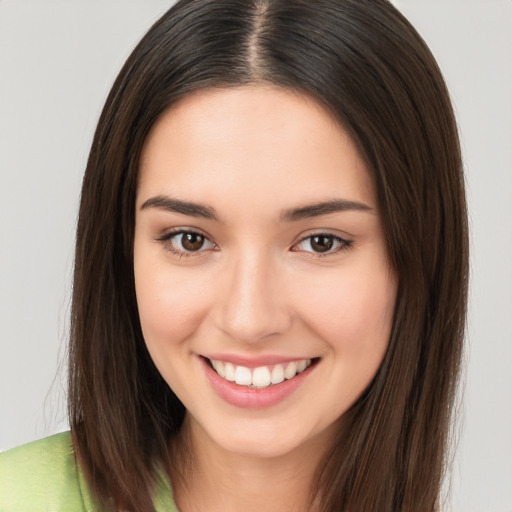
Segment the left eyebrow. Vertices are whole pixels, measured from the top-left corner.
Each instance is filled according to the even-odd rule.
[[[360,211],[364,212],[375,213],[375,209],[365,204],[360,202],[342,199],[336,199],[308,205],[300,207],[286,210],[281,214],[281,220],[287,222],[292,222],[300,220],[339,212],[354,211]]]

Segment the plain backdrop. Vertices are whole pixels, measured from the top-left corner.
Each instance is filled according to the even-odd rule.
[[[95,124],[108,91],[125,58],[149,26],[171,5],[170,0],[0,0],[0,451],[67,428],[65,402],[65,345],[67,337],[75,223],[81,180]],[[452,95],[459,121],[465,159],[472,239],[472,267],[466,359],[465,391],[459,424],[458,448],[453,467],[451,493],[446,509],[455,512],[512,512],[512,2],[508,0],[397,0],[397,4],[424,37],[440,63]]]

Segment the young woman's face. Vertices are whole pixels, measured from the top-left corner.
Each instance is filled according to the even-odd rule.
[[[246,455],[277,456],[314,442],[330,444],[336,421],[350,408],[375,376],[388,346],[396,294],[396,279],[389,265],[373,184],[365,164],[351,138],[316,101],[292,92],[271,87],[257,86],[199,91],[183,99],[160,118],[148,137],[142,155],[136,206],[134,265],[137,299],[143,333],[149,351],[160,373],[186,407],[191,430],[221,449]]]

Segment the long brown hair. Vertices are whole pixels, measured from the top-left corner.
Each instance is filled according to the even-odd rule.
[[[391,263],[400,282],[389,348],[376,377],[345,418],[335,446],[317,472],[312,495],[320,496],[321,512],[366,512],[433,511],[438,509],[452,407],[459,374],[466,307],[468,260],[467,221],[462,165],[456,124],[446,88],[434,58],[417,32],[387,0],[180,0],[153,26],[131,54],[115,82],[99,120],[84,177],[77,233],[69,372],[69,416],[75,448],[88,481],[103,505],[115,504],[129,510],[152,510],[151,491],[156,467],[168,463],[170,439],[179,431],[186,410],[159,374],[147,352],[139,323],[134,285],[132,256],[135,198],[139,157],[146,137],[153,124],[171,104],[193,90],[209,87],[227,87],[266,82],[305,93],[323,104],[353,136],[373,175]]]

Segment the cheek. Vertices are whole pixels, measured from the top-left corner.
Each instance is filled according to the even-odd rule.
[[[141,325],[146,344],[152,353],[156,350],[172,350],[174,345],[187,338],[193,333],[204,314],[206,310],[205,280],[198,276],[193,279],[184,279],[179,270],[172,272],[170,268],[163,265],[140,265],[136,257],[135,262],[135,280],[137,301]]]
[[[149,353],[155,365],[166,382],[179,396],[187,396],[187,390],[190,385],[187,363],[190,359],[190,344],[186,342],[193,337],[202,321],[206,312],[204,285],[201,279],[182,279],[184,273],[176,274],[168,266],[145,264],[140,266],[135,258],[135,280],[137,301],[142,332]]]
[[[391,272],[386,269],[376,272],[364,270],[359,272],[355,269],[323,284],[317,282],[312,293],[308,294],[308,303],[304,305],[304,315],[311,326],[343,360],[351,364],[357,363],[373,365],[380,365],[388,344],[392,325],[396,295],[396,281]]]

